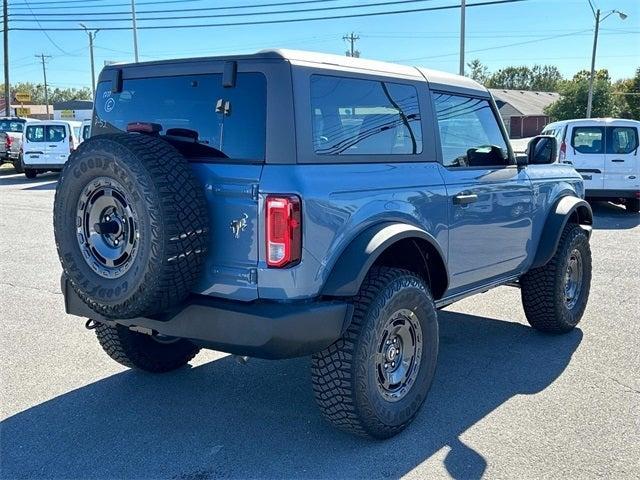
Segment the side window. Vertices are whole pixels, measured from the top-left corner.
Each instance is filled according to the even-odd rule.
[[[46,142],[59,142],[64,141],[66,133],[65,125],[47,125],[46,128]]]
[[[44,126],[28,126],[25,133],[26,138],[30,142],[41,142],[45,141],[44,138]]]
[[[637,129],[633,127],[607,127],[608,135],[606,153],[617,154],[630,154],[638,148],[638,136]]]
[[[489,101],[485,99],[459,96],[436,92],[433,97],[436,111],[442,150],[442,159],[444,167],[485,167],[490,166],[503,167],[509,163],[509,157],[507,145]]]
[[[322,155],[377,155],[418,154],[422,152],[422,136],[417,91],[413,86],[379,81],[317,75],[312,75],[311,80],[311,103],[313,118],[313,146],[316,153]]]
[[[582,154],[600,154],[604,153],[604,128],[600,127],[575,127],[572,133],[571,146],[578,152]]]

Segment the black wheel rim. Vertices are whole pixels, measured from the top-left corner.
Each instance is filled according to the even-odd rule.
[[[578,302],[581,292],[583,280],[583,267],[582,256],[579,250],[574,249],[571,253],[568,260],[564,283],[565,283],[565,302],[568,309],[573,309]]]
[[[423,340],[419,321],[415,313],[407,309],[400,309],[390,317],[385,327],[376,353],[375,364],[378,390],[386,400],[393,402],[398,401],[406,396],[415,382],[419,371],[422,356]]]
[[[77,238],[80,249],[86,262],[96,273],[105,278],[117,278],[125,274],[131,266],[135,257],[139,240],[138,217],[135,210],[125,195],[125,190],[119,182],[107,177],[99,177],[86,185],[80,196],[77,207]]]

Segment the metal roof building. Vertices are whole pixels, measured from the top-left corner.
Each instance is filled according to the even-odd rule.
[[[546,92],[500,89],[489,89],[493,96],[500,111],[500,113],[511,138],[523,138],[535,136],[540,133],[546,124],[550,122],[549,116],[544,113],[544,108],[551,104],[560,98],[559,94],[555,92]]]

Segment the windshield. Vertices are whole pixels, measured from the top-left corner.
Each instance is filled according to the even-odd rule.
[[[25,121],[15,120],[0,120],[0,131],[5,132],[13,132],[18,133],[23,132],[24,125]]]

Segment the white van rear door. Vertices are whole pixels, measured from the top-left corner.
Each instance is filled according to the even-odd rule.
[[[45,129],[44,125],[27,125],[23,138],[23,162],[25,166],[42,164],[46,164],[46,146]]]
[[[631,126],[608,126],[606,129],[606,150],[605,169],[604,188],[614,190],[640,190],[640,164],[638,160],[638,128]]]
[[[573,126],[571,132],[568,132],[569,141],[569,145],[567,149],[567,160],[571,162],[575,168],[583,177],[586,190],[600,190],[604,188],[605,150],[605,128],[598,126]]]
[[[46,125],[47,144],[47,148],[46,152],[47,156],[47,164],[52,165],[61,165],[65,163],[70,153],[70,145],[69,138],[71,134],[68,126],[63,124]]]

